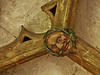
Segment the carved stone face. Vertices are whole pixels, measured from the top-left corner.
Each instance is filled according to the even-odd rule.
[[[66,54],[70,52],[72,47],[72,42],[66,43],[67,42],[69,38],[68,35],[63,32],[56,32],[49,34],[46,39],[47,45],[51,50],[57,53],[61,53],[62,52],[64,54]]]

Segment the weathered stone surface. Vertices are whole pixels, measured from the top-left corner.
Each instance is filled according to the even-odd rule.
[[[1,33],[0,40],[0,47],[8,44],[13,41],[16,37],[18,37],[19,34],[21,30],[21,25],[22,25],[27,29],[32,32],[39,33],[43,33],[47,31],[47,30],[51,28],[51,21],[49,17],[46,13],[42,11],[41,6],[42,6],[51,0],[0,0],[0,35]],[[5,34],[6,33],[8,34]]]
[[[3,74],[5,75],[94,75],[92,74],[83,68],[81,67],[77,64],[71,60],[67,57],[56,57],[49,54],[47,54],[45,55],[40,57],[25,63],[17,67],[11,69],[7,71],[5,71],[7,72]]]
[[[11,33],[4,28],[3,29],[0,25],[0,46],[3,46],[7,44],[11,43],[11,40],[12,42],[15,38]]]
[[[41,11],[40,7],[41,7],[42,2],[44,2],[43,5],[49,1],[47,0],[33,0],[35,1],[29,0],[17,0],[19,1],[11,0],[1,0],[0,5],[1,5],[0,10],[1,8],[0,17],[1,15],[0,22],[0,26],[2,26],[2,32],[4,28],[8,31],[9,31],[9,36],[13,36],[13,39],[11,37],[10,40],[7,37],[6,43],[3,44],[5,44],[9,43],[10,41],[15,39],[15,37],[17,37],[20,31],[21,24],[22,25],[24,25],[26,29],[28,29],[30,31],[37,33],[42,33],[47,32],[45,31],[51,27],[51,24],[48,24],[48,21],[50,21],[49,17],[43,12]],[[62,58],[60,59],[56,57],[50,56],[50,58],[47,56],[43,57],[40,57],[38,61],[38,59],[34,60],[32,60],[33,62],[31,63],[23,64],[23,66],[19,66],[13,71],[13,69],[8,71],[7,70],[5,74],[11,75],[13,73],[13,74],[18,75],[23,75],[23,73],[25,73],[24,75],[26,74],[27,75],[35,75],[33,74],[42,75],[47,75],[48,72],[48,75],[52,75],[51,73],[59,75],[73,74],[74,72],[78,75],[80,75],[82,72],[82,75],[87,75],[91,74],[85,70],[84,69],[80,70],[80,68],[79,68],[78,69],[79,72],[75,72],[75,68],[74,70],[73,67],[74,62],[73,62],[69,59]],[[37,67],[35,63],[39,64],[38,65]],[[9,55],[8,53],[8,57],[11,57],[13,56],[9,56]],[[2,36],[1,39],[2,40],[3,40]],[[9,41],[9,42],[7,42],[8,39]],[[69,60],[70,61],[72,62],[68,62]],[[78,67],[79,67],[81,66],[78,65]],[[68,67],[67,65],[69,63]],[[35,8],[38,7],[39,7],[39,8]],[[5,30],[4,32],[6,33]],[[16,73],[13,72],[18,72]],[[11,71],[12,73],[10,73]],[[49,65],[46,65],[47,64]]]
[[[87,41],[87,42],[95,47],[100,48],[100,0],[80,0],[79,6],[78,10],[79,9],[77,12],[76,20],[75,24],[74,28],[75,26],[75,30],[78,36],[79,36],[83,39]]]

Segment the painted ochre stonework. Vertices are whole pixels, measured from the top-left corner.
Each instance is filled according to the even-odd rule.
[[[60,28],[53,28],[55,29],[48,30],[44,36],[44,44],[48,51],[49,52],[53,55],[56,56],[63,56],[74,53],[73,50],[73,48],[76,48],[76,37],[74,31],[71,30],[73,29],[69,29],[69,28],[65,30]]]
[[[0,66],[0,70],[4,70],[9,68],[20,64],[31,59],[42,55],[47,53],[43,45],[43,38],[42,38],[44,34],[37,35],[37,34],[27,31],[26,29],[22,27],[22,30],[19,36],[14,42],[10,44],[5,47],[0,48],[1,49],[0,54],[2,58],[1,57]],[[42,5],[42,9],[50,15],[52,23],[51,21],[51,25],[52,24],[51,28],[59,27],[64,28],[66,29],[68,26],[73,29],[74,18],[76,13],[75,14],[77,3],[78,0],[52,0],[52,1],[43,6]],[[96,49],[91,46],[84,41],[78,37],[77,42],[77,50],[80,51],[83,58],[83,62],[84,61],[82,65],[84,67],[93,73],[99,75],[100,72],[99,67],[100,69],[99,57],[100,57],[99,55],[100,53],[96,51]],[[80,57],[77,55],[71,55],[67,56],[69,57],[73,60],[80,64]],[[30,38],[31,40],[32,38],[32,40],[25,42],[23,42],[24,37],[26,37],[26,36]],[[56,8],[56,12],[53,16],[53,14],[54,13],[50,12],[52,8],[56,7],[54,6],[58,7]],[[14,55],[10,55],[11,52]],[[92,56],[92,57],[90,56],[91,54]],[[58,17],[59,15],[59,19]],[[21,23],[20,25],[22,25]],[[4,51],[5,49],[5,53]],[[37,40],[34,40],[35,39]]]
[[[32,32],[28,32],[31,30],[25,30],[27,29],[23,28],[26,27],[26,23],[28,25],[26,21],[28,21],[27,18],[26,16],[25,23],[24,27],[22,27],[22,28],[18,37],[17,39],[15,35],[14,37],[16,38],[11,44],[4,46],[6,47],[1,47],[0,49],[1,55],[0,53],[1,57],[1,61],[0,61],[1,63],[0,65],[1,69],[5,68],[3,69],[9,68],[10,65],[12,66],[15,66],[17,63],[17,65],[24,62],[25,61],[26,61],[35,57],[35,56],[34,54],[38,53],[42,51],[44,52],[41,52],[45,54],[46,53],[44,49],[45,49],[43,45],[43,38],[42,38],[44,34],[42,34],[34,32],[30,31]],[[51,18],[52,22],[52,27],[51,25],[52,28],[56,27],[60,27],[64,28],[65,25],[62,24],[67,22],[65,21],[70,22],[68,21],[67,21],[72,14],[70,16],[69,13],[73,11],[69,10],[73,7],[70,6],[73,5],[73,2],[69,0],[70,1],[65,2],[67,1],[59,1],[61,0],[57,1],[56,0],[52,1],[45,5],[41,7],[42,9],[48,11],[46,10],[47,8],[50,13],[49,15],[51,14],[53,15],[52,11],[51,13],[49,9],[51,6],[51,9],[55,6],[51,4],[54,4],[52,3],[57,4],[57,10],[53,10],[56,11],[55,17],[55,21],[57,19],[56,16],[58,11],[58,15],[60,14],[59,11],[63,12],[65,16],[66,16],[68,17],[64,19],[64,21],[60,19],[63,18],[63,15],[61,15],[61,18],[59,17],[60,20],[57,21],[61,24],[53,24],[54,23],[52,19]],[[23,42],[23,41],[26,36],[30,38],[31,40],[32,38],[32,40],[25,42]],[[59,10],[59,7],[58,6],[63,7],[65,8],[63,10]],[[13,16],[11,17],[15,17],[18,18],[15,16],[19,16],[18,15],[14,15],[12,14]],[[29,56],[32,58],[28,58],[27,60],[23,58],[29,57]],[[17,6],[16,3],[17,2],[13,2],[15,3],[15,7]],[[24,23],[20,24],[18,24],[22,26],[23,24]],[[29,17],[28,18],[32,16],[25,15]],[[14,55],[9,55],[12,53]],[[64,10],[66,11],[68,12],[64,12]],[[33,55],[34,55],[33,57],[30,56]],[[67,8],[64,7],[68,6]],[[76,2],[78,0],[74,1]],[[41,55],[41,54],[42,53],[38,54]],[[10,4],[12,3],[11,1]],[[48,8],[47,6],[48,4]],[[6,21],[5,19],[4,21]],[[30,23],[29,21],[28,23]],[[51,23],[50,21],[49,23]],[[56,21],[55,23],[57,23]],[[40,41],[41,39],[41,43]],[[35,55],[37,56],[39,55]],[[7,64],[11,64],[9,65]],[[64,5],[61,5],[62,4]],[[8,20],[7,21],[8,23]],[[31,44],[28,44],[29,43]],[[34,52],[31,52],[32,51]],[[36,50],[36,53],[35,52]],[[22,62],[19,62],[20,61]]]

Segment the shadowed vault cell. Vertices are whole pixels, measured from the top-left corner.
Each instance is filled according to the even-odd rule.
[[[25,36],[23,40],[23,42],[25,42],[31,40],[32,40],[32,39],[26,36]]]
[[[51,11],[54,16],[55,16],[57,5],[56,5],[49,11]]]

